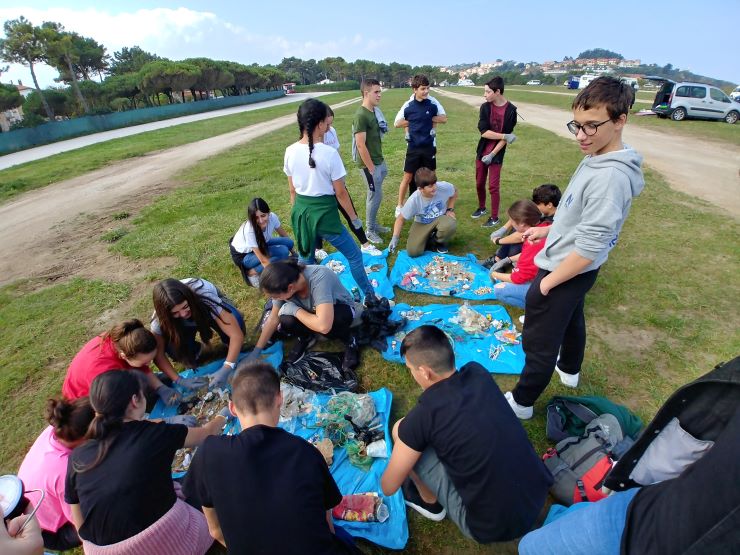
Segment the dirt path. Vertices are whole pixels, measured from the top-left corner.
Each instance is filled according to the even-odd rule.
[[[100,277],[119,277],[125,273],[143,271],[135,262],[110,255],[99,236],[111,225],[111,213],[137,210],[167,190],[183,184],[171,179],[178,172],[204,159],[268,133],[295,123],[295,115],[291,114],[269,121],[253,125],[225,134],[114,164],[81,176],[26,193],[0,207],[0,286],[24,277],[40,277],[53,281],[69,275]],[[359,98],[332,105],[336,109],[357,102]]]
[[[624,140],[644,156],[645,163],[662,174],[674,189],[705,200],[730,213],[736,218],[740,217],[740,147],[726,143],[703,140],[679,135],[670,135],[661,131],[627,125],[623,136]],[[517,102],[518,113],[522,116],[524,123],[538,126],[572,140],[574,136],[567,131],[565,124],[572,119],[572,112],[547,106],[521,102]],[[483,98],[457,93],[437,88],[434,93],[451,97],[478,108]]]

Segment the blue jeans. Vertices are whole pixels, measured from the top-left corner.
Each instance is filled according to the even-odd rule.
[[[294,245],[293,240],[288,237],[272,237],[267,241],[268,253],[270,262],[287,259],[290,255],[290,251]],[[262,271],[263,267],[258,257],[252,252],[245,254],[242,263],[243,267],[247,270],[255,270],[259,275]]]
[[[348,261],[351,273],[360,290],[366,295],[374,295],[374,290],[367,277],[364,266],[361,250],[345,227],[342,225],[343,231],[339,234],[327,234],[323,236],[323,239],[330,243],[338,251],[345,256]],[[312,252],[309,257],[305,259],[301,258],[301,262],[308,264],[315,264],[315,257]]]
[[[504,283],[504,287],[494,287],[496,299],[501,302],[513,306],[524,309],[527,291],[530,289],[531,282],[524,284]]]
[[[605,499],[592,503],[588,503],[586,507],[578,507],[584,503],[575,504],[562,513],[560,517],[539,529],[526,534],[519,543],[519,555],[619,555],[622,536],[624,529],[628,506],[640,488],[635,488],[622,492],[618,492]]]

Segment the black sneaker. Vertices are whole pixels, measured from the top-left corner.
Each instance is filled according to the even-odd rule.
[[[431,504],[424,501],[421,497],[414,483],[410,478],[407,478],[402,485],[402,490],[404,498],[405,504],[419,513],[426,518],[436,522],[443,520],[446,515],[446,509],[438,502]]]
[[[480,262],[480,265],[487,269],[490,269],[496,262],[495,256],[491,256]]]
[[[442,254],[446,254],[450,251],[449,250],[447,246],[441,243],[439,243],[436,248],[436,252]]]
[[[494,227],[498,225],[499,225],[500,221],[498,218],[489,217],[488,220],[481,226],[487,228]]]
[[[477,208],[471,215],[471,218],[475,219],[479,218],[487,213],[487,211],[485,207],[481,208]]]
[[[284,357],[284,361],[291,364],[299,360],[305,353],[309,349],[316,343],[317,339],[315,335],[311,334],[310,336],[298,336],[288,354]]]

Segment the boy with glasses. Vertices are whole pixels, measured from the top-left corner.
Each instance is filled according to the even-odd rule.
[[[454,207],[457,197],[457,189],[450,182],[438,182],[435,172],[428,168],[422,167],[417,170],[414,176],[418,188],[403,205],[394,223],[393,236],[388,246],[389,252],[394,252],[398,244],[405,220],[414,218],[407,240],[407,252],[409,256],[414,257],[421,256],[427,247],[443,254],[448,252],[447,245],[456,231],[456,220]]]
[[[526,296],[526,324],[523,330],[523,347],[526,359],[524,369],[514,390],[506,393],[510,406],[520,419],[531,419],[534,404],[547,386],[555,370],[562,383],[569,387],[577,387],[586,344],[584,301],[610,251],[616,244],[633,199],[642,191],[644,184],[641,168],[642,156],[622,142],[622,133],[634,92],[630,86],[612,77],[599,77],[578,94],[572,105],[574,118],[566,127],[574,134],[585,157],[576,170],[563,194],[552,226],[531,228],[522,235],[531,242],[547,241],[534,261],[539,270]]]

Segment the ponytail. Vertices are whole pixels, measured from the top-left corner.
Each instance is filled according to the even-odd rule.
[[[139,319],[131,319],[118,324],[112,327],[103,337],[103,341],[108,338],[112,340],[117,350],[121,351],[125,357],[130,358],[138,355],[151,353],[157,349],[156,339],[152,333],[144,327],[144,325]]]
[[[328,113],[329,107],[324,103],[316,99],[308,99],[301,104],[298,110],[297,116],[299,129],[302,137],[307,134],[309,150],[309,166],[314,169],[316,165],[312,155],[314,147],[313,136],[314,131],[317,125],[328,117]]]
[[[269,253],[266,239],[257,221],[257,211],[268,214],[269,217],[270,208],[266,201],[259,197],[253,199],[249,204],[247,210],[248,220],[251,225],[256,237],[257,247],[261,254],[269,257]]]

